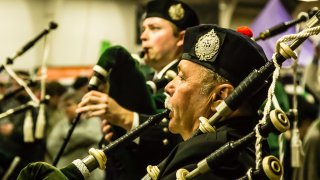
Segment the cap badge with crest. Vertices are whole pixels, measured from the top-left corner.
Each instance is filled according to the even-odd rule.
[[[219,39],[214,30],[213,28],[212,30],[205,34],[201,36],[195,46],[195,53],[197,57],[201,61],[208,61],[212,62],[215,60],[213,59],[212,59],[217,53],[219,49]]]
[[[185,12],[181,4],[174,4],[176,5],[171,5],[168,11],[169,15],[172,19],[177,21],[182,19],[183,17],[184,19]]]

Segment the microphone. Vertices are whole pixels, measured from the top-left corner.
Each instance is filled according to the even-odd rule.
[[[274,36],[281,33],[285,31],[292,26],[293,26],[299,23],[309,20],[309,18],[316,14],[317,10],[318,12],[318,7],[313,7],[307,11],[307,13],[304,12],[300,13],[298,18],[281,23],[270,28],[260,33],[258,37],[253,38],[254,41],[264,40]]]
[[[147,81],[146,84],[151,88],[153,93],[155,94],[157,91],[158,90],[164,87],[165,86],[172,80],[177,76],[176,72],[175,72],[172,70],[168,70],[163,78],[153,81]]]
[[[15,59],[23,54],[28,50],[40,39],[47,34],[52,30],[56,29],[59,26],[54,22],[50,22],[49,24],[49,28],[44,30],[37,36],[32,40],[25,45],[21,50],[17,52],[15,56],[12,58],[7,58],[7,60],[6,64],[13,64],[14,59]],[[0,68],[0,73],[4,68],[3,64]]]

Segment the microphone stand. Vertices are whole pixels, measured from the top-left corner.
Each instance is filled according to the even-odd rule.
[[[54,22],[50,22],[49,24],[49,28],[44,30],[37,36],[31,41],[27,43],[27,44],[23,46],[21,50],[16,53],[13,58],[8,57],[6,63],[6,64],[10,65],[8,64],[13,64],[13,62],[15,59],[23,54],[28,50],[39,40],[44,36],[50,32],[52,30],[56,29],[58,25]],[[5,69],[4,65],[1,65],[0,68],[0,72],[3,72],[1,71]]]

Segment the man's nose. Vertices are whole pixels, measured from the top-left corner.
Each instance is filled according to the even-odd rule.
[[[169,96],[173,96],[172,95],[174,91],[174,79],[170,81],[165,87],[165,91]]]

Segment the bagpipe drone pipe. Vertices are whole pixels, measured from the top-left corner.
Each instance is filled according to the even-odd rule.
[[[252,170],[251,168],[245,176],[238,178],[238,180],[242,180],[259,179],[259,180],[266,179],[276,180],[280,179],[284,172],[283,167],[279,160],[275,156],[269,155],[270,156],[265,156],[259,165],[258,169]]]
[[[290,123],[285,113],[276,109],[271,111],[265,123],[258,123],[253,131],[241,138],[235,141],[230,141],[212,153],[204,159],[198,163],[197,162],[197,167],[190,172],[185,169],[179,169],[177,173],[177,179],[193,179],[203,174],[208,173],[218,167],[224,164],[224,160],[225,161],[232,156],[238,156],[241,154],[240,152],[251,144],[253,144],[256,139],[256,135],[260,135],[265,138],[272,132],[276,134],[279,134],[284,132],[290,128]],[[247,176],[256,177],[255,179],[271,179],[279,177],[275,179],[280,179],[283,171],[280,163],[278,163],[276,158],[272,157],[272,160],[261,160],[264,162],[258,162],[259,166],[253,170],[251,170]],[[269,155],[268,158],[271,158]]]
[[[318,9],[319,11],[318,7],[314,7],[305,12],[300,12],[298,16],[298,18],[291,20],[283,22],[265,30],[262,32],[260,32],[258,36],[253,38],[251,38],[255,41],[265,40],[281,33],[286,31],[287,30],[291,27],[300,23],[305,22],[308,20],[317,13]]]

